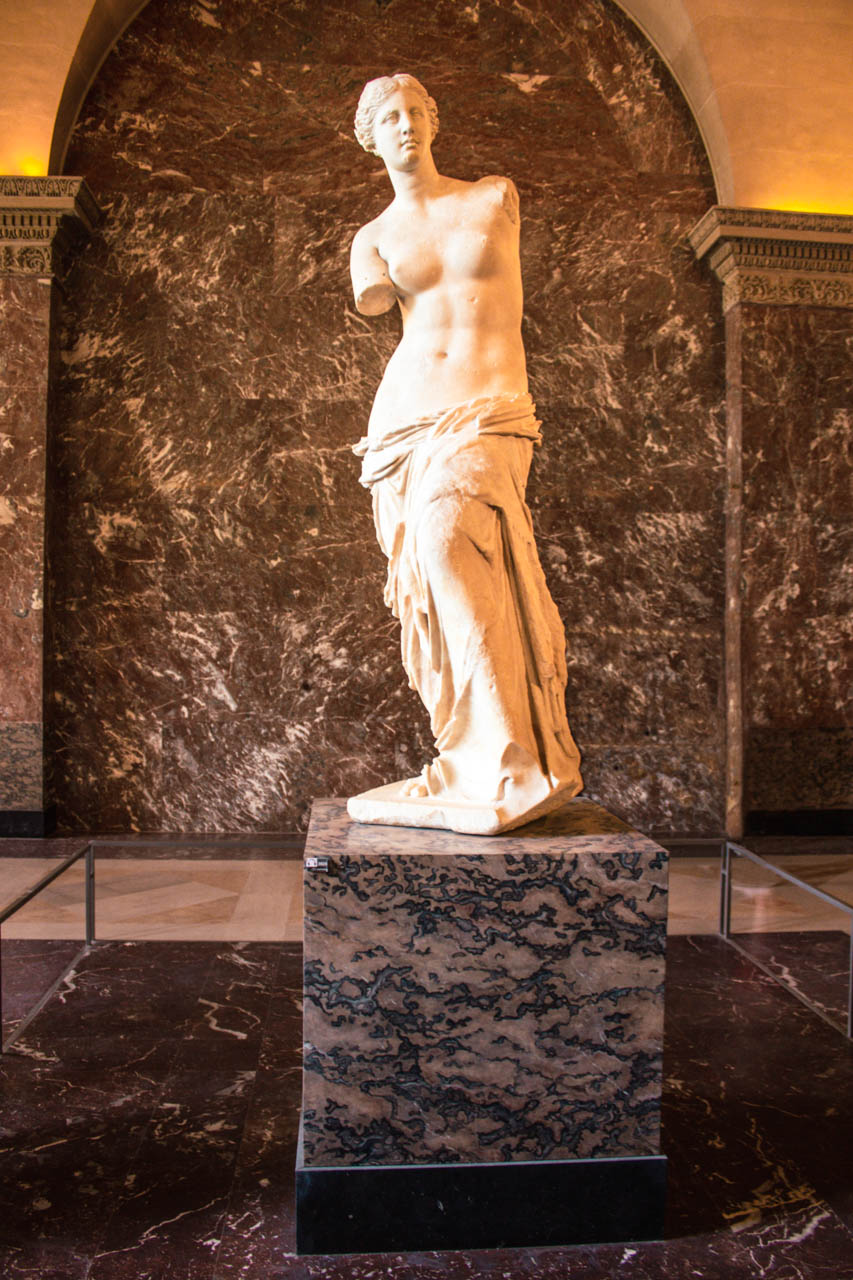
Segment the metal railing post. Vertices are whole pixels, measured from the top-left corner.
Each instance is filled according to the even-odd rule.
[[[731,875],[731,847],[727,840],[722,846],[721,861],[720,896],[720,933],[727,940],[730,936],[732,890]]]
[[[853,917],[851,917],[850,926],[849,972],[847,1014],[847,1035],[848,1039],[853,1039]]]
[[[86,850],[85,859],[85,881],[86,945],[91,946],[95,940],[95,866],[94,845],[90,842]]]

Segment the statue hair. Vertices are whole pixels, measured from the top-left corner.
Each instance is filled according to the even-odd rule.
[[[431,129],[431,139],[435,138],[439,125],[438,111],[436,103],[421,83],[413,76],[407,73],[398,72],[390,76],[384,76],[371,80],[364,86],[359,101],[354,122],[356,139],[365,150],[373,154],[378,154],[375,146],[373,129],[376,113],[383,102],[399,89],[410,89],[419,94],[424,101]]]

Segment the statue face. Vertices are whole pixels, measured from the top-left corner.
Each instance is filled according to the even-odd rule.
[[[429,154],[431,146],[431,128],[425,101],[418,92],[409,88],[400,88],[383,101],[376,112],[373,125],[374,142],[377,151],[389,169],[408,171],[415,169],[424,155]]]

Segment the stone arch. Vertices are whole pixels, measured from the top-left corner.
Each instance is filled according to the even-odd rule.
[[[714,176],[718,202],[725,204],[733,201],[731,166],[728,143],[708,67],[691,19],[680,0],[614,0],[643,33],[670,69],[692,112],[704,141]],[[103,62],[122,33],[150,0],[95,0],[69,69],[58,107],[49,160],[49,173],[62,172],[71,133],[84,100]]]

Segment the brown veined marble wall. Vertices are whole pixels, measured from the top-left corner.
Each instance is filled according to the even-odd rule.
[[[746,812],[853,809],[853,412],[850,400],[850,371],[853,352],[853,313],[848,309],[808,306],[764,306],[742,303],[741,308],[744,503],[743,580],[743,641],[746,751],[745,800]]]
[[[85,175],[107,218],[68,280],[52,530],[51,677],[61,819],[71,827],[189,830],[288,828],[302,823],[314,795],[344,795],[419,769],[431,746],[426,717],[401,672],[397,626],[381,602],[384,566],[350,446],[363,432],[373,394],[399,328],[395,315],[369,321],[355,314],[348,287],[350,237],[390,199],[385,171],[353,141],[350,119],[364,80],[403,67],[417,72],[438,99],[442,124],[435,148],[439,168],[462,178],[506,172],[521,189],[529,376],[546,435],[528,488],[545,568],[569,635],[569,716],[584,754],[588,792],[640,827],[704,833],[721,829],[723,809],[722,646],[722,329],[715,283],[694,260],[685,235],[714,199],[709,170],[695,127],[672,81],[638,32],[609,0],[537,0],[533,5],[391,2],[303,5],[224,0],[186,6],[152,0],[107,60],[81,114],[65,168]]]
[[[22,822],[43,812],[45,805],[43,766],[43,672],[42,663],[44,570],[45,443],[48,406],[48,358],[51,328],[51,285],[48,281],[24,274],[0,276],[0,808],[9,824],[16,815]]]

